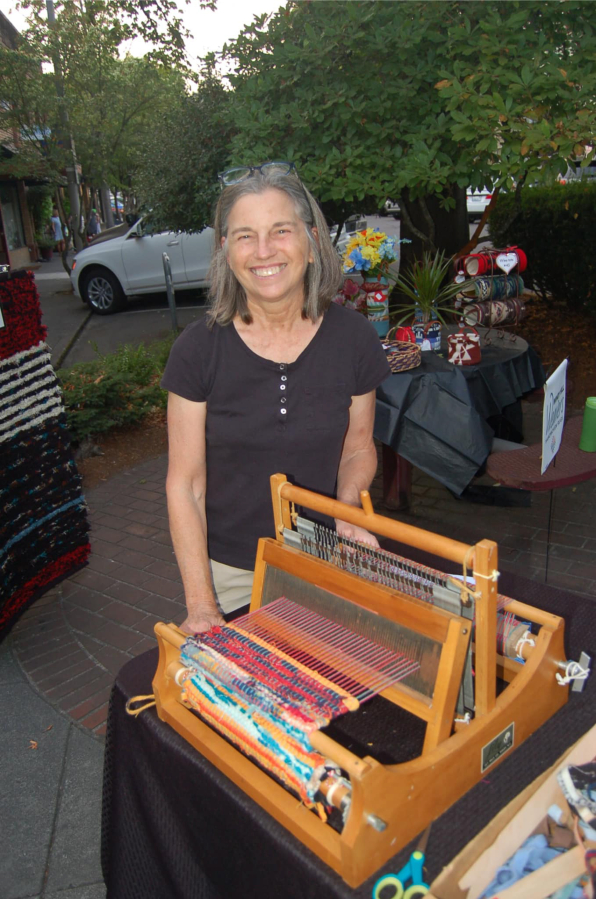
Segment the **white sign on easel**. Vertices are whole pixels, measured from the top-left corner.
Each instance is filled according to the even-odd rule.
[[[542,456],[541,475],[545,472],[558,451],[560,446],[565,419],[566,387],[566,373],[568,361],[566,358],[547,380],[544,386],[544,392],[545,396],[543,414],[542,449]]]

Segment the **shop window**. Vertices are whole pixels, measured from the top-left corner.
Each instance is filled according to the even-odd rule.
[[[4,225],[4,231],[5,237],[9,251],[16,250],[26,245],[17,187],[5,183],[0,185],[0,204],[2,208],[2,214]]]

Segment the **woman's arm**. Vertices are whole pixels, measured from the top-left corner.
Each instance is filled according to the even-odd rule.
[[[375,411],[375,390],[366,394],[353,397],[349,412],[349,423],[345,438],[338,471],[337,498],[346,503],[360,507],[360,491],[368,489],[377,469],[377,456],[373,438],[373,430]],[[375,546],[379,545],[376,537],[366,530],[336,519],[337,532],[342,536]]]
[[[189,634],[205,630],[215,624],[224,623],[216,603],[212,584],[207,547],[207,526],[205,510],[206,470],[205,427],[206,403],[193,402],[169,392],[168,405],[168,424],[169,458],[166,488],[170,528],[174,548],[183,581],[188,615],[180,627]]]

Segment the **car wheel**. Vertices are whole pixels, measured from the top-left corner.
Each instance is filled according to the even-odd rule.
[[[88,305],[93,312],[100,315],[109,315],[120,311],[126,303],[126,298],[118,280],[109,270],[102,268],[97,268],[82,276],[81,294]]]

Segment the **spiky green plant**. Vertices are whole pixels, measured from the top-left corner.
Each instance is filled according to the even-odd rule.
[[[392,293],[400,295],[411,301],[398,303],[390,306],[390,312],[400,315],[398,325],[415,316],[419,309],[422,314],[422,321],[426,323],[435,317],[445,324],[444,314],[454,313],[453,299],[461,289],[461,285],[449,278],[452,258],[445,258],[444,252],[440,251],[433,256],[430,252],[425,252],[421,260],[416,260],[402,276],[401,272],[397,277]]]

